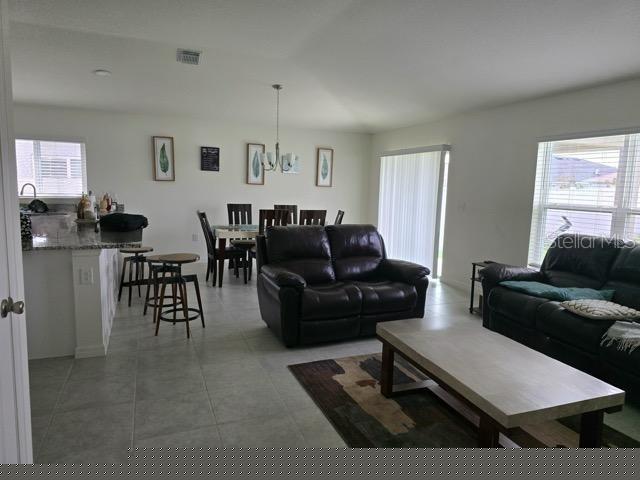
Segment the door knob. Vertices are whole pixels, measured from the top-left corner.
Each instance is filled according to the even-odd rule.
[[[24,314],[24,302],[20,301],[14,302],[12,298],[8,297],[7,299],[3,299],[0,305],[0,317],[4,318],[8,316],[9,313],[20,314]]]

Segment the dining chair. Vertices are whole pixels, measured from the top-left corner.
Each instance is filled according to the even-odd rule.
[[[300,210],[299,223],[301,225],[320,225],[324,226],[326,217],[326,210]]]
[[[211,273],[213,277],[213,285],[216,285],[218,273],[221,281],[223,272],[217,272],[217,261],[221,256],[233,263],[235,271],[236,277],[239,277],[239,272],[238,270],[239,262],[243,263],[246,270],[246,263],[243,259],[245,258],[245,251],[232,245],[226,246],[224,252],[216,248],[216,239],[205,212],[197,211],[197,215],[201,225],[205,239],[207,248],[207,264],[206,277],[205,281],[208,282]]]
[[[229,225],[245,225],[252,224],[252,204],[236,204],[228,203],[227,205]]]
[[[342,224],[343,219],[344,215],[344,211],[340,210],[339,209],[336,217],[334,223],[336,225]]]
[[[291,212],[290,215],[290,219],[287,224],[297,224],[298,222],[298,206],[296,205],[274,205],[274,210],[286,210]]]
[[[267,209],[261,209],[259,212],[259,235],[264,235],[265,229],[268,226],[285,226],[291,224],[290,219],[290,210],[280,209],[275,209],[271,210]]]

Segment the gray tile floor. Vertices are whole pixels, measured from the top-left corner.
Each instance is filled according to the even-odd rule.
[[[156,338],[150,315],[142,317],[142,300],[137,299],[130,309],[124,301],[118,308],[107,357],[87,359],[59,358],[30,361],[33,439],[36,462],[102,461],[108,462],[126,458],[130,447],[303,446],[344,446],[344,442],[288,370],[287,365],[324,359],[378,352],[382,349],[376,339],[367,339],[294,349],[286,349],[260,319],[254,281],[247,285],[227,274],[225,284],[222,289],[202,285],[206,329],[192,321],[192,339],[186,340],[184,324],[162,323]],[[480,328],[480,318],[468,313],[468,293],[433,281],[428,290],[426,315],[447,322],[473,322]],[[626,409],[610,418],[617,428],[627,426],[637,435],[639,415]]]
[[[287,369],[292,364],[380,351],[380,344],[374,338],[302,348],[286,349],[261,320],[258,309],[255,280],[248,285],[228,274],[222,289],[202,285],[206,328],[192,321],[192,339],[186,340],[184,324],[162,323],[156,338],[150,315],[142,316],[142,300],[137,299],[130,309],[124,301],[119,306],[113,328],[108,355],[104,358],[79,359],[65,358],[30,361],[33,439],[36,462],[111,461],[126,457],[130,447],[303,446],[344,446],[344,442]],[[466,313],[466,293],[435,283],[429,287],[427,304],[429,315],[464,315],[472,321],[479,321]]]

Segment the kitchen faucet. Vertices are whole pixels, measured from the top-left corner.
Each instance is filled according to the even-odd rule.
[[[35,199],[37,195],[36,192],[36,187],[34,184],[30,183],[24,183],[20,191],[20,196],[23,196],[23,192],[24,194],[25,187],[30,185],[33,189],[33,195],[34,199]]]

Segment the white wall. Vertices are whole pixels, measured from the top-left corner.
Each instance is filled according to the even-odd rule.
[[[17,137],[80,139],[86,141],[88,187],[97,193],[115,192],[130,213],[141,213],[149,218],[149,227],[143,232],[144,243],[154,247],[156,252],[196,252],[204,255],[206,250],[195,212],[200,208],[207,212],[212,223],[227,223],[226,203],[253,203],[253,222],[257,223],[258,208],[273,208],[274,203],[295,204],[304,209],[327,209],[327,220],[332,223],[338,209],[345,210],[345,224],[366,221],[368,213],[368,168],[371,156],[371,135],[281,128],[281,146],[302,156],[302,172],[296,175],[266,172],[264,186],[246,185],[246,142],[266,143],[267,149],[273,149],[275,130],[272,126],[233,125],[222,121],[207,121],[191,118],[150,116],[64,108],[15,105],[15,128]],[[153,182],[152,135],[173,135],[175,144],[176,182]],[[319,145],[335,148],[333,188],[315,187],[316,149]],[[220,172],[200,171],[200,146],[220,146]],[[198,241],[192,242],[193,233],[198,234]]]
[[[369,220],[375,223],[377,215],[380,153],[389,150],[446,143],[452,145],[445,234],[443,281],[468,286],[471,261],[489,259],[515,264],[525,265],[527,257],[536,165],[537,140],[549,136],[616,129],[640,126],[640,79],[460,115],[439,121],[377,134],[373,136]]]

